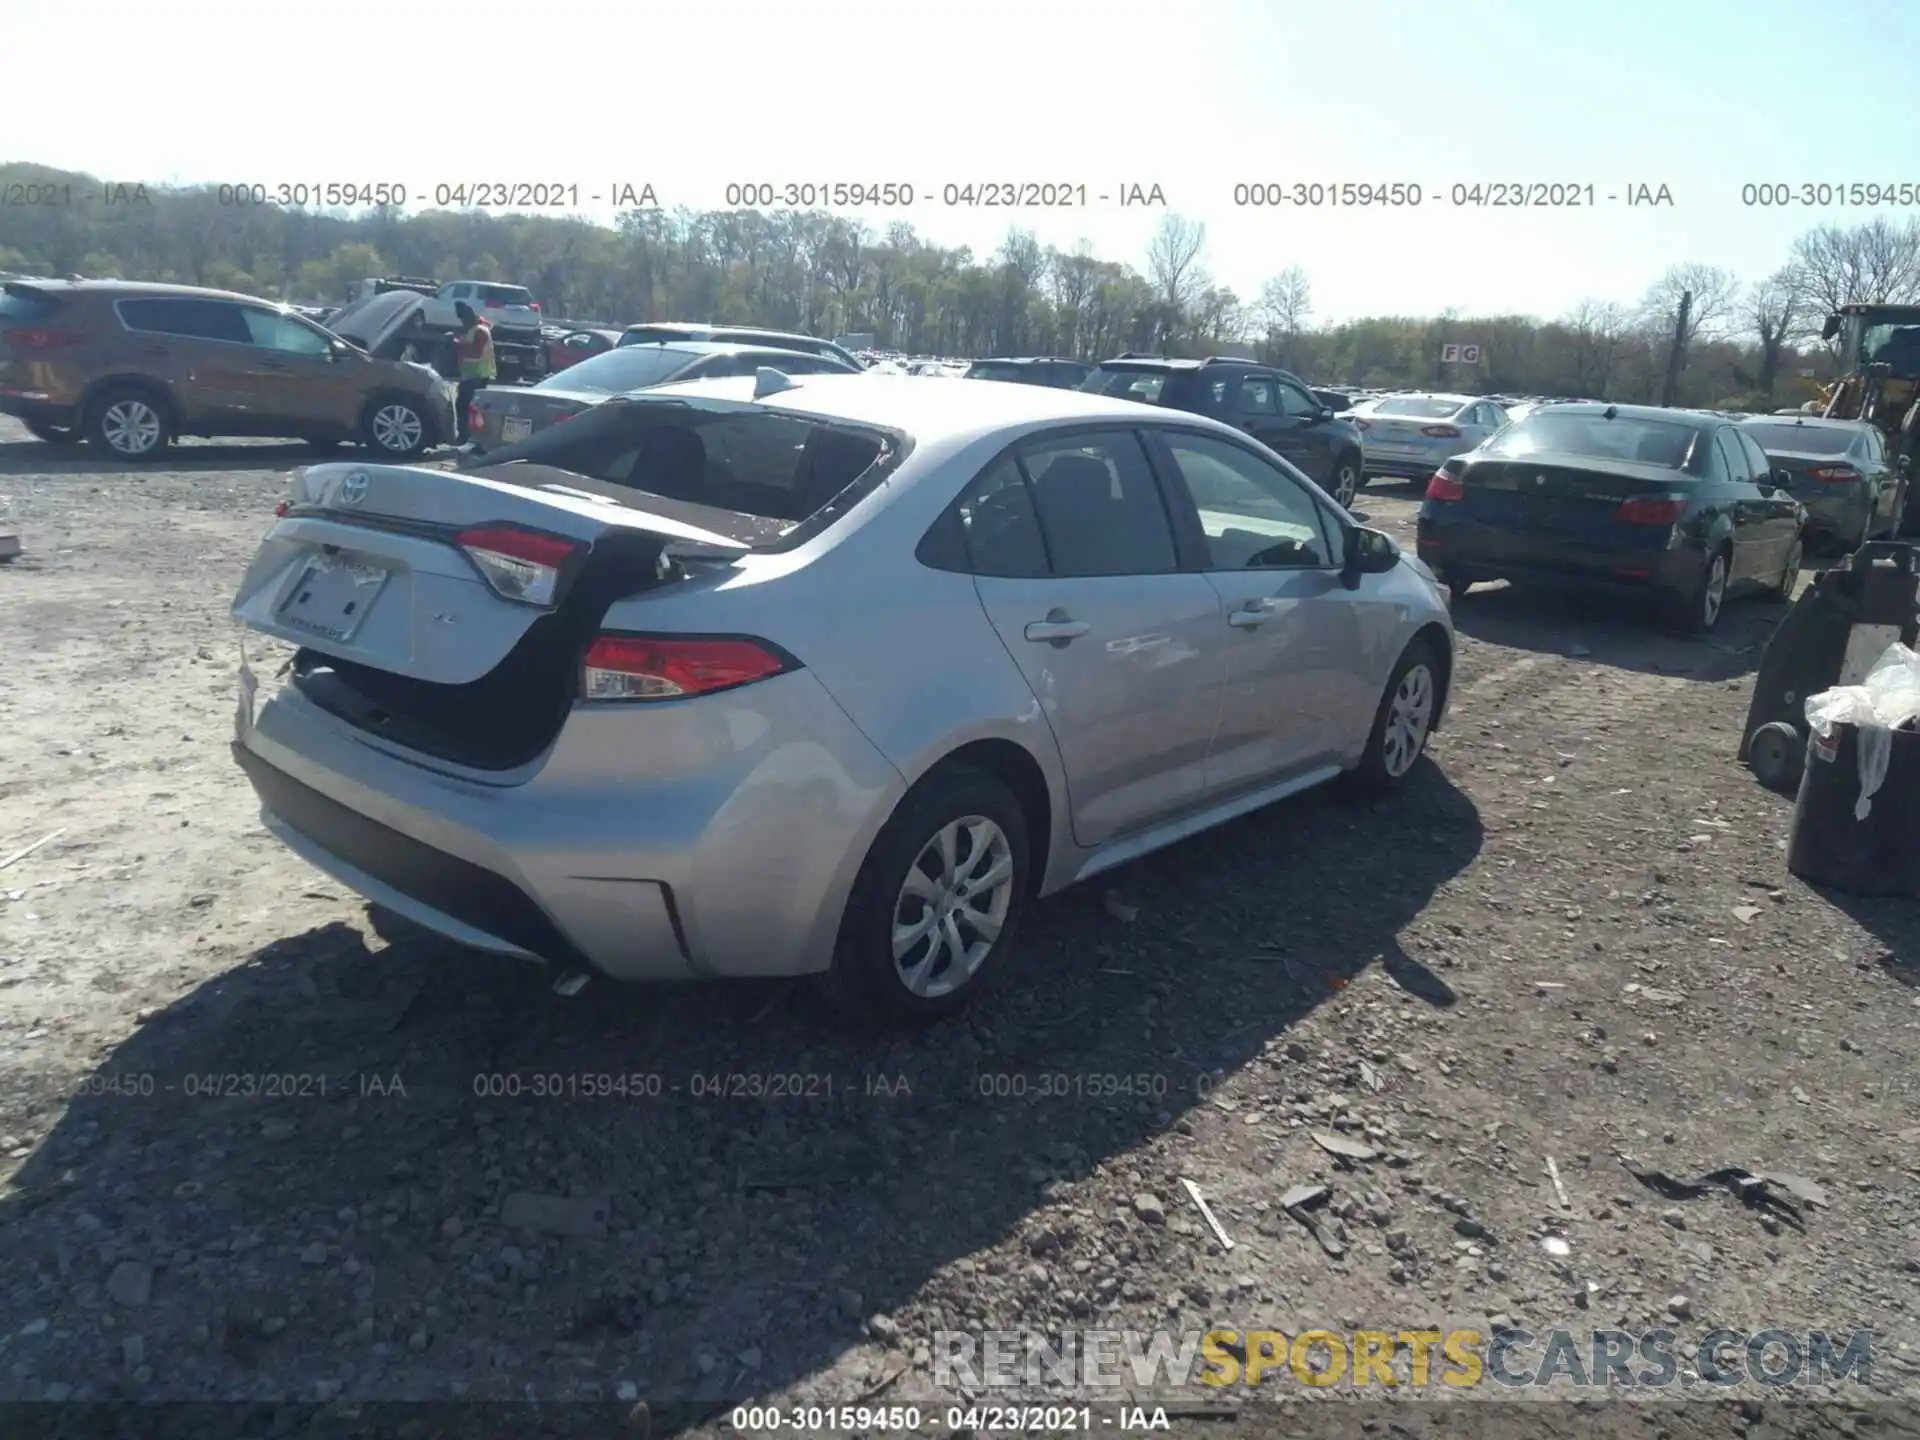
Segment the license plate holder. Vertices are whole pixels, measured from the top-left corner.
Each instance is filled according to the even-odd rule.
[[[1378,454],[1397,457],[1410,456],[1420,453],[1420,447],[1402,442],[1377,442],[1370,447]]]
[[[335,556],[323,556],[312,559],[281,603],[277,615],[282,624],[342,643],[352,640],[392,575],[386,567]]]
[[[501,439],[503,443],[524,439],[531,433],[532,423],[530,419],[521,417],[503,419],[501,431]]]

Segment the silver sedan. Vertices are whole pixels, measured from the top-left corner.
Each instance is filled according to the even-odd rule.
[[[451,470],[346,463],[309,468],[242,580],[232,611],[243,626],[300,647],[278,691],[243,665],[234,750],[275,836],[375,904],[473,947],[626,979],[814,975],[854,1013],[897,1022],[927,1021],[962,1005],[998,969],[1026,903],[1338,775],[1378,792],[1406,781],[1444,713],[1455,646],[1444,592],[1423,563],[1354,521],[1288,462],[1223,423],[1078,392],[1007,385],[930,386],[908,377],[762,373],[617,396],[517,447],[510,461]]]
[[[1389,396],[1357,405],[1351,416],[1361,431],[1366,475],[1426,481],[1448,458],[1472,450],[1508,423],[1508,415],[1497,403],[1474,396],[1438,393],[1414,393]]]

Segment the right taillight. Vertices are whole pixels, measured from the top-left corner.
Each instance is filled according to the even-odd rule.
[[[584,657],[580,695],[588,701],[648,701],[684,698],[732,689],[794,670],[799,664],[776,647],[749,638],[603,634],[593,641]]]
[[[1427,501],[1456,502],[1464,499],[1464,484],[1460,479],[1446,471],[1442,470],[1435,473],[1429,482],[1425,495]]]
[[[45,349],[58,348],[82,343],[86,337],[79,332],[41,328],[6,329],[3,333],[7,345],[25,349]]]
[[[563,568],[582,548],[568,539],[508,526],[485,526],[462,531],[454,540],[491,587],[502,598],[543,608],[554,604]]]
[[[1621,503],[1615,517],[1622,523],[1633,525],[1668,527],[1677,524],[1687,508],[1687,501],[1683,498],[1660,496],[1643,496],[1629,499]]]

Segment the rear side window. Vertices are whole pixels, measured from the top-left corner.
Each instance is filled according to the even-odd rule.
[[[1172,529],[1159,490],[1139,441],[1130,431],[1030,443],[1019,450],[1020,464],[1030,482],[1043,533],[1056,575],[1085,577],[1164,574],[1177,569]]]
[[[241,308],[224,302],[178,298],[127,299],[117,303],[122,322],[130,329],[185,338],[194,338],[252,344],[253,338]]]
[[[61,308],[59,302],[40,292],[12,289],[0,294],[0,322],[10,327],[30,328],[42,325]]]
[[[1006,457],[983,472],[962,496],[956,510],[970,570],[977,575],[1010,578],[1041,578],[1049,573],[1048,557],[1032,498],[1018,466]]]

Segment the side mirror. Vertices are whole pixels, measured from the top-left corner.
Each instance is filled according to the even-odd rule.
[[[1824,321],[1821,333],[1822,341],[1830,341],[1838,334],[1841,327],[1841,317],[1837,314],[1829,314]]]
[[[1790,491],[1792,484],[1792,476],[1789,471],[1782,469],[1776,469],[1770,472],[1770,482],[1773,488],[1784,491]]]
[[[1346,535],[1346,561],[1342,576],[1343,583],[1349,588],[1355,588],[1363,575],[1388,573],[1398,565],[1401,557],[1398,547],[1390,537],[1381,531],[1356,525],[1348,528]]]

